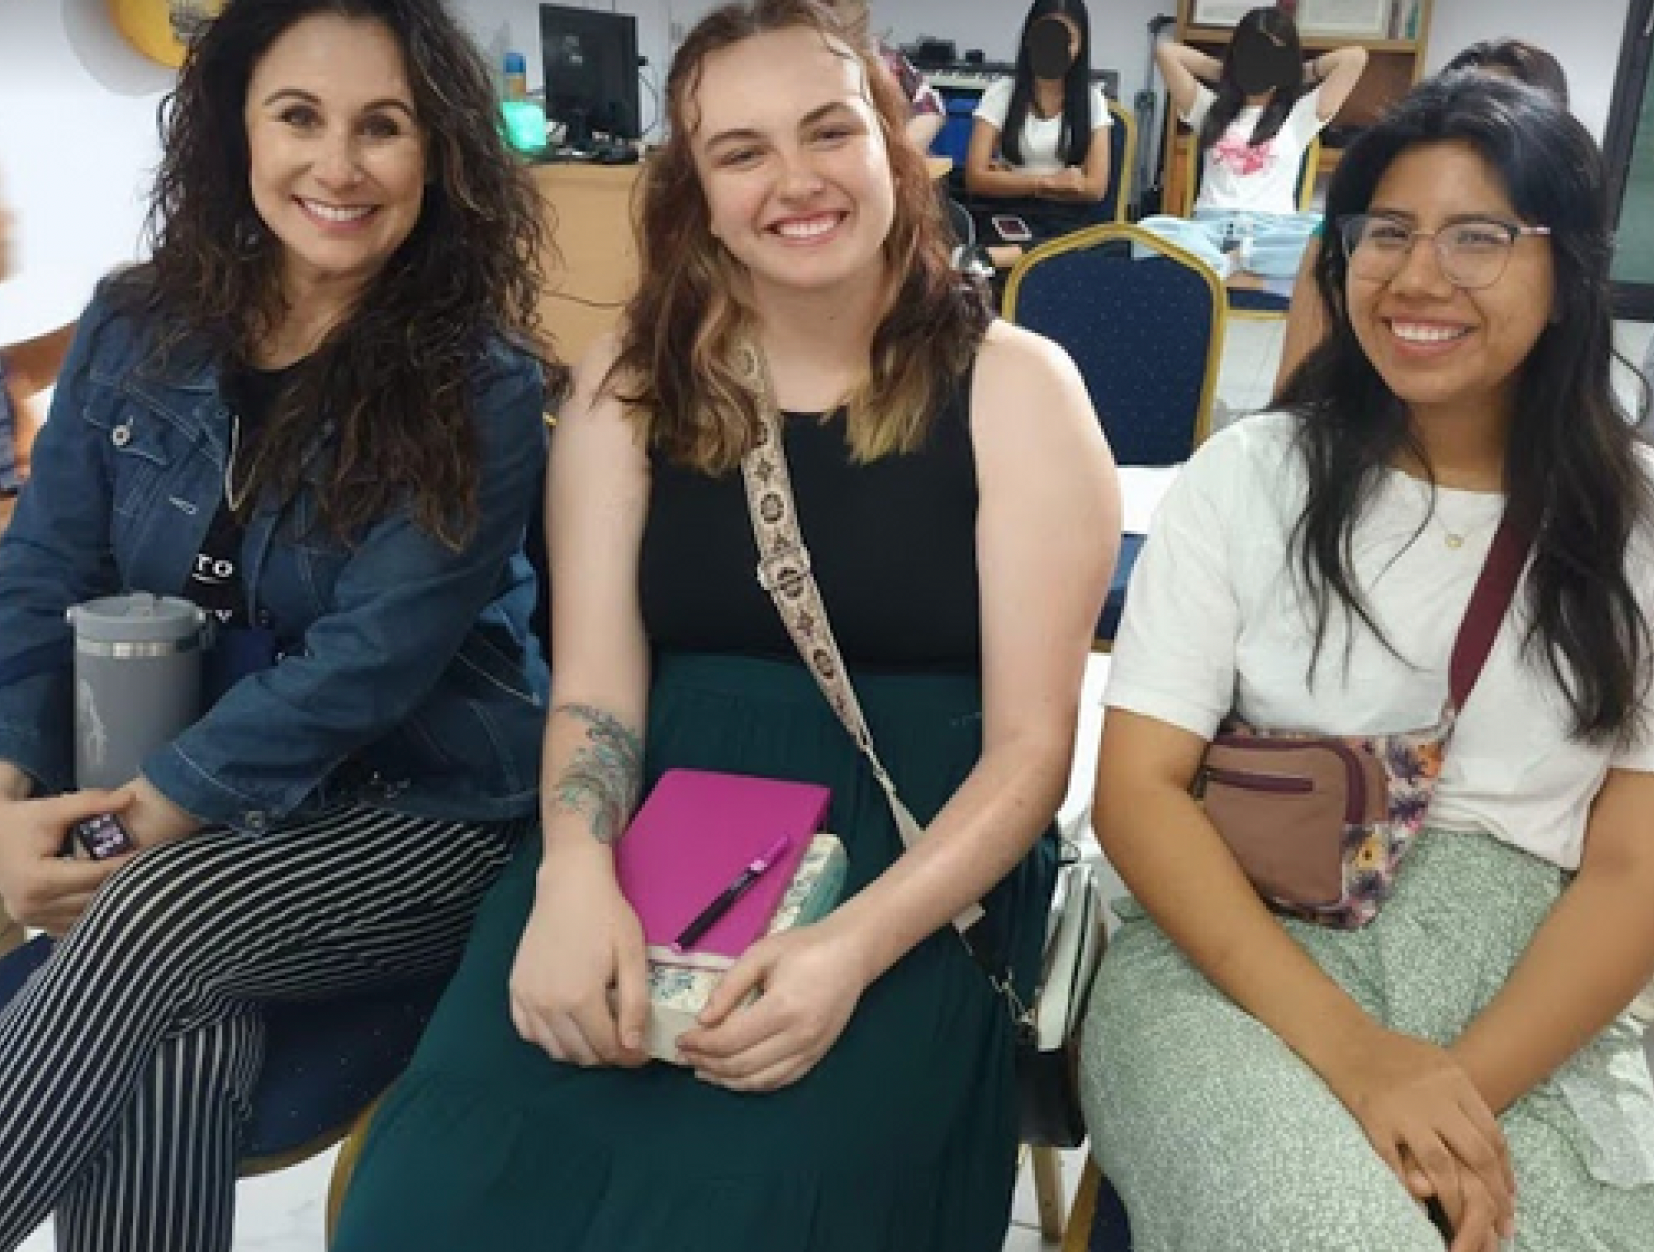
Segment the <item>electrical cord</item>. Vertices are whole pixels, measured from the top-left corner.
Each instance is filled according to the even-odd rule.
[[[640,137],[646,139],[663,123],[663,105],[658,86],[647,73],[647,65],[639,68],[639,80],[642,86],[648,89],[654,114],[648,126],[641,129]]]
[[[559,291],[550,291],[546,294],[548,299],[560,300],[599,310],[608,310],[625,308],[626,301],[598,301]]]

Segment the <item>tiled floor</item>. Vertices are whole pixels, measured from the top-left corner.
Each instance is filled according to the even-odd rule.
[[[238,1199],[235,1252],[322,1252],[325,1193],[333,1157],[331,1152],[278,1174],[242,1183]],[[1280,321],[1235,320],[1229,327],[1217,391],[1232,415],[1260,408],[1268,402],[1278,361],[1283,325]],[[1108,659],[1094,655],[1088,669],[1070,791],[1062,809],[1064,821],[1076,824],[1083,838],[1090,839],[1081,820],[1089,794],[1097,744],[1101,729],[1101,699]],[[1040,1240],[1031,1180],[1026,1169],[1018,1187],[1005,1252],[1028,1252],[1051,1247]],[[1654,325],[1621,323],[1615,340],[1630,359],[1640,362]],[[1066,1194],[1071,1198],[1083,1161],[1082,1152],[1065,1154]],[[50,1252],[53,1242],[45,1229],[23,1244],[22,1252]]]

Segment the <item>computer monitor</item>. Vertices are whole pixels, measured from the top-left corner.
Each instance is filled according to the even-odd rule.
[[[543,3],[539,8],[544,70],[547,119],[565,125],[564,145],[571,148],[590,148],[595,133],[614,139],[633,140],[641,138],[636,18],[632,15]]]

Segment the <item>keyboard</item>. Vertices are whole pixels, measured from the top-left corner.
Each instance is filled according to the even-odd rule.
[[[958,62],[949,65],[920,71],[931,85],[941,91],[982,93],[998,78],[1011,76],[1014,72],[1014,64],[989,62],[973,63]],[[1110,99],[1118,99],[1119,72],[1112,69],[1094,69],[1091,75],[1093,82],[1099,84]]]
[[[983,64],[977,65],[957,64],[923,72],[927,80],[936,88],[963,91],[984,91],[996,79],[1011,74],[1014,70],[1013,65]]]

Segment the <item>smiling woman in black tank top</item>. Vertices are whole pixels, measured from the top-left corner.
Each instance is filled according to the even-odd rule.
[[[1031,988],[1054,872],[1051,823],[1067,782],[1082,670],[1118,542],[1118,496],[1108,452],[1074,365],[1049,342],[989,319],[978,291],[959,287],[922,160],[900,134],[906,108],[888,78],[804,0],[762,0],[713,12],[684,42],[668,79],[669,142],[644,174],[642,280],[617,338],[589,356],[556,431],[548,497],[554,594],[554,707],[546,740],[544,838],[507,870],[407,1081],[389,1098],[346,1205],[337,1251],[546,1248],[566,1252],[998,1252],[1008,1220],[1016,1154],[1011,1015],[948,923],[979,899],[987,911],[972,940],[1009,962],[1025,995]],[[652,780],[677,765],[823,783],[850,863],[843,902],[824,920],[758,942],[731,971],[698,1027],[679,1041],[691,1067],[643,1066],[643,953],[639,921],[617,888],[611,842]],[[760,426],[759,399],[737,367],[742,345],[755,345],[770,366],[803,536],[846,664],[885,763],[928,835],[905,851],[878,783],[794,651],[753,571],[758,558],[738,466]]]

